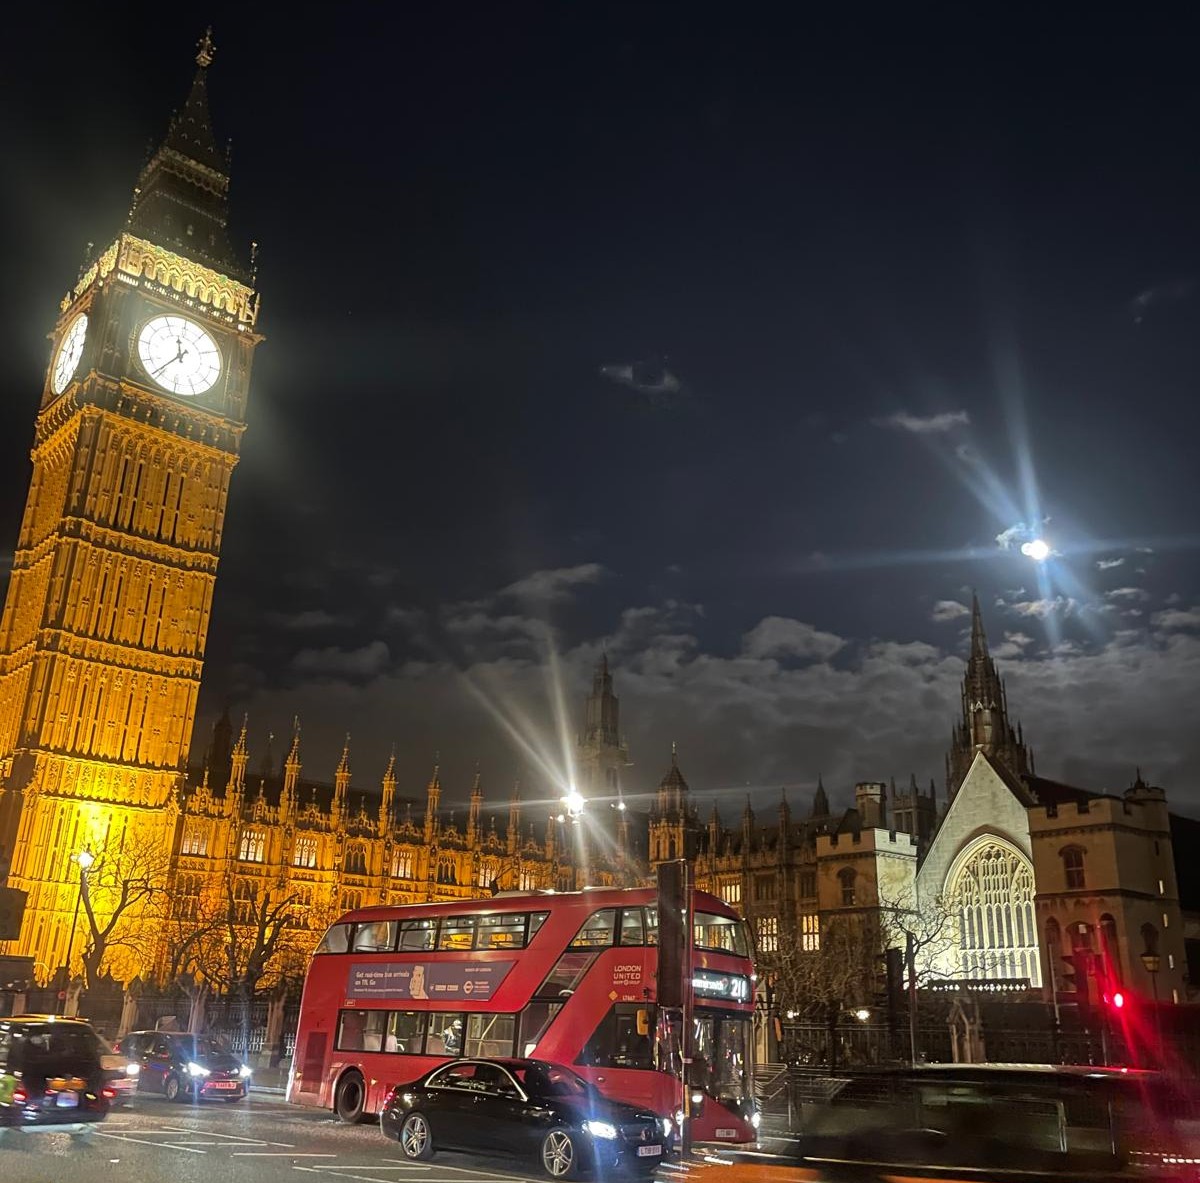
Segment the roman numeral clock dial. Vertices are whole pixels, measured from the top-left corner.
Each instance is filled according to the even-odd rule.
[[[139,335],[137,344],[139,359],[148,376],[156,384],[174,395],[192,397],[206,393],[214,386],[220,375],[222,362],[219,350],[212,336],[198,323],[180,315],[161,315],[146,322]]]

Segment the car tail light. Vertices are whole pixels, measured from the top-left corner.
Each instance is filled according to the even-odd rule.
[[[13,1090],[12,1101],[16,1104],[25,1104],[28,1100],[28,1093],[22,1088],[19,1087]]]
[[[117,1096],[116,1090],[110,1087],[104,1087],[102,1090],[102,1096],[106,1099],[112,1100]]]

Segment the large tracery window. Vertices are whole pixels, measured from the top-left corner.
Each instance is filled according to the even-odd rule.
[[[991,837],[981,839],[961,855],[946,892],[957,910],[959,922],[959,973],[967,979],[1028,979],[1032,986],[1040,986],[1040,963],[1034,917],[1034,877],[1030,861],[1012,844]]]

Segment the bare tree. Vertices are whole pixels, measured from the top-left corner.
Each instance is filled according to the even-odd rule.
[[[213,988],[225,993],[249,998],[268,974],[295,919],[296,896],[281,889],[272,892],[249,880],[229,879],[217,905],[214,924],[199,943],[196,962],[200,972]]]
[[[96,984],[103,969],[121,971],[121,953],[127,954],[129,967],[146,964],[154,958],[158,926],[144,922],[152,900],[167,888],[170,852],[159,842],[143,837],[124,835],[92,855],[89,865],[79,864],[80,898],[85,924],[85,946],[82,956],[85,985],[89,988]]]

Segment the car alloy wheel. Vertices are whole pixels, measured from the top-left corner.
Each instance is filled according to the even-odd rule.
[[[577,1171],[577,1162],[576,1149],[569,1131],[559,1129],[550,1131],[543,1140],[541,1157],[543,1166],[547,1173],[554,1178],[567,1179],[573,1178]]]
[[[421,1113],[411,1113],[405,1119],[401,1127],[398,1140],[401,1148],[407,1158],[415,1160],[428,1159],[432,1154],[432,1144],[428,1122]]]
[[[164,1095],[168,1101],[176,1102],[180,1100],[182,1092],[180,1081],[176,1076],[172,1075],[167,1078],[164,1084]]]

